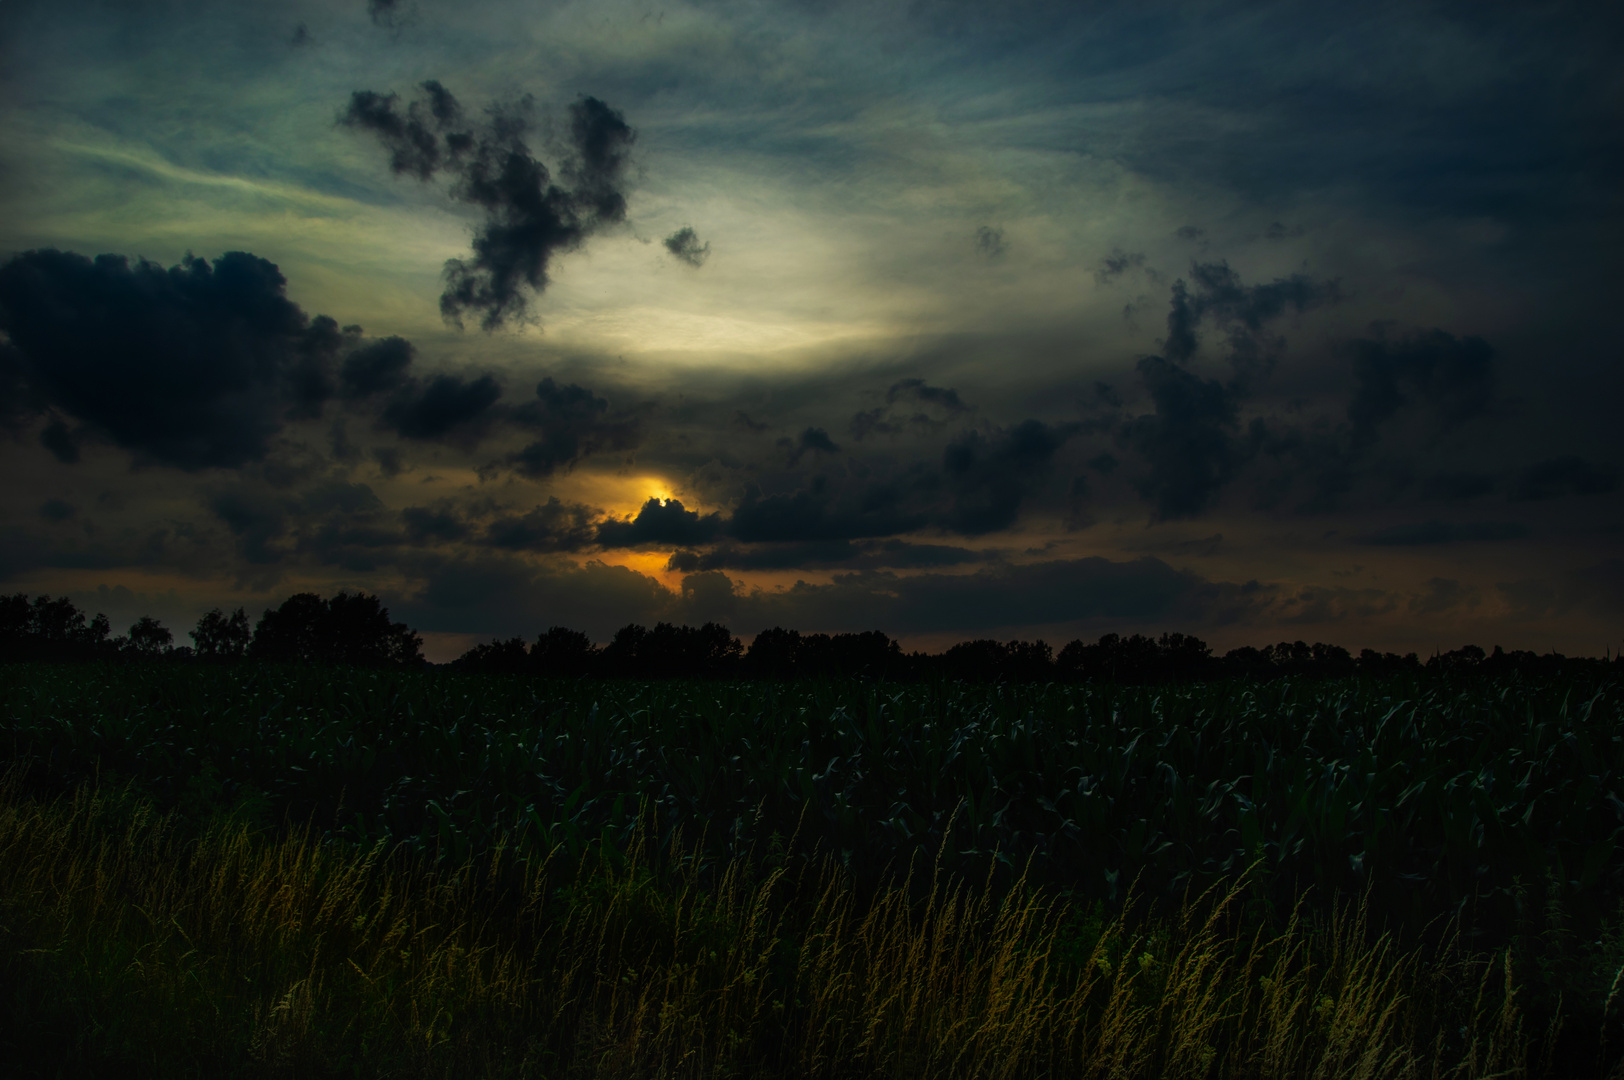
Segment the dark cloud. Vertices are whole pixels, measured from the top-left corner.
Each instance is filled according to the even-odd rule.
[[[498,516],[487,525],[482,539],[486,545],[502,549],[542,552],[569,552],[578,551],[593,544],[597,538],[597,520],[602,517],[602,512],[583,504],[562,502],[556,497],[550,497],[547,503],[537,506],[525,514]]]
[[[1281,616],[1280,621],[1287,625],[1317,624],[1382,616],[1398,609],[1400,598],[1394,594],[1377,588],[1364,588],[1309,586],[1279,600],[1276,607]]]
[[[877,407],[872,409],[860,411],[854,415],[849,425],[849,429],[856,440],[861,441],[872,435],[896,435],[906,430],[906,423],[895,417],[884,407]]]
[[[1356,390],[1347,411],[1356,446],[1372,442],[1379,426],[1416,398],[1429,407],[1439,424],[1447,429],[1485,412],[1493,396],[1493,349],[1478,336],[1459,338],[1436,328],[1395,342],[1382,338],[1356,340],[1351,345]]]
[[[383,421],[402,437],[420,440],[437,440],[452,437],[471,442],[476,441],[493,417],[491,410],[502,394],[502,387],[489,374],[468,381],[461,377],[442,374],[422,383],[414,381],[405,392],[396,397],[383,411]]]
[[[1497,482],[1492,475],[1472,472],[1447,472],[1432,475],[1423,482],[1422,489],[1423,496],[1429,499],[1455,501],[1476,498],[1493,490]]]
[[[1274,241],[1279,241],[1290,238],[1298,238],[1305,234],[1304,226],[1298,225],[1288,227],[1278,221],[1270,223],[1264,233],[1265,240]]]
[[[1202,239],[1205,235],[1205,230],[1199,227],[1192,225],[1186,225],[1178,228],[1175,234],[1179,239],[1187,241],[1196,241]]]
[[[1511,522],[1450,523],[1434,520],[1425,522],[1401,524],[1379,530],[1364,537],[1362,542],[1385,546],[1413,546],[1476,542],[1491,542],[1520,539],[1530,535],[1527,526]]]
[[[842,574],[826,585],[799,584],[784,592],[739,594],[736,600],[736,624],[745,627],[783,625],[811,631],[871,627],[891,633],[950,632],[973,634],[1009,627],[1077,623],[1098,619],[1141,622],[1226,623],[1254,617],[1268,602],[1268,591],[1254,583],[1239,585],[1213,582],[1175,569],[1158,559],[1147,557],[1123,563],[1097,558],[996,566],[964,574],[927,573],[902,576],[881,572]]]
[[[1081,427],[1077,424],[1050,425],[1031,419],[1011,428],[994,432],[989,436],[969,431],[950,442],[943,455],[943,472],[953,492],[953,503],[941,522],[952,531],[974,536],[1009,527],[1015,522],[1021,502],[1030,494],[1035,481],[1047,472],[1056,451]]]
[[[977,228],[976,236],[976,244],[978,252],[984,257],[991,259],[995,259],[1005,254],[1007,247],[1002,228],[984,225]]]
[[[305,23],[298,23],[290,39],[290,43],[294,48],[310,46],[314,44],[314,40]]]
[[[342,396],[349,399],[359,399],[395,390],[405,383],[415,355],[414,345],[403,338],[392,336],[371,343],[350,353],[340,367],[339,382]]]
[[[1535,464],[1520,474],[1514,482],[1511,497],[1516,500],[1538,501],[1551,499],[1571,494],[1588,495],[1611,493],[1617,487],[1618,471],[1611,466],[1594,464],[1575,456],[1563,456]]]
[[[370,486],[329,476],[296,491],[277,490],[249,480],[207,494],[204,504],[236,537],[239,557],[251,567],[273,568],[298,556],[356,572],[372,572],[394,560],[393,550],[407,540]],[[280,574],[279,570],[255,577],[266,587]]]
[[[82,456],[78,438],[60,418],[53,417],[40,432],[39,441],[61,464],[77,464]]]
[[[372,454],[385,476],[393,478],[410,469],[397,448],[391,447],[377,447],[372,449]]]
[[[1155,503],[1157,517],[1164,519],[1188,518],[1208,508],[1219,489],[1231,479],[1247,454],[1238,436],[1238,400],[1234,391],[1215,380],[1204,380],[1165,358],[1153,356],[1142,359],[1137,367],[1156,410],[1126,422],[1119,431],[1119,442],[1144,458],[1150,470],[1135,482],[1141,494]]]
[[[1214,533],[1207,536],[1181,540],[1171,540],[1135,545],[1136,549],[1144,552],[1166,554],[1182,557],[1212,557],[1218,553],[1224,538],[1222,533]]]
[[[597,525],[596,541],[606,548],[681,546],[685,547],[708,543],[721,533],[724,523],[720,513],[703,515],[685,508],[678,499],[663,501],[651,497],[634,517],[623,521],[611,520]]]
[[[835,494],[820,486],[789,493],[764,496],[752,486],[728,519],[727,534],[744,542],[796,542],[884,537],[910,532],[924,526],[930,518],[923,512],[903,508],[913,500],[905,482],[871,482],[851,491]]]
[[[755,433],[761,433],[769,430],[770,424],[756,421],[741,409],[734,412],[733,424],[741,429]]]
[[[797,439],[792,440],[786,437],[779,440],[778,444],[790,451],[789,460],[792,465],[798,463],[806,453],[833,454],[841,452],[839,446],[834,443],[826,431],[820,428],[809,427],[804,430]]]
[[[469,525],[450,508],[407,507],[400,514],[409,541],[417,546],[461,540],[470,534]]]
[[[609,401],[576,384],[559,385],[549,376],[538,383],[536,400],[516,407],[510,414],[512,420],[526,428],[539,431],[541,437],[507,459],[508,464],[525,474],[534,477],[549,475],[559,468],[568,468],[590,453],[623,450],[636,446],[642,438],[641,426],[636,416],[611,415]]]
[[[1610,559],[1600,564],[1551,576],[1499,583],[1496,588],[1511,608],[1511,618],[1521,621],[1550,617],[1564,618],[1575,614],[1588,614],[1615,621],[1624,613],[1624,560]]]
[[[1481,602],[1481,594],[1475,589],[1462,585],[1458,580],[1434,577],[1424,584],[1421,592],[1412,597],[1409,603],[1409,610],[1422,615],[1439,614],[1462,607],[1475,607]]]
[[[265,495],[243,486],[217,492],[207,498],[208,508],[223,522],[238,541],[239,555],[251,565],[266,566],[280,562],[288,553],[283,547],[273,545],[284,533],[286,510],[283,500]]]
[[[1002,553],[980,551],[948,545],[919,544],[892,538],[883,542],[838,540],[743,547],[729,545],[702,552],[679,550],[668,561],[667,570],[689,573],[731,569],[740,570],[774,570],[835,568],[858,569],[927,569],[995,561]]]
[[[548,626],[562,623],[584,632],[600,643],[608,640],[615,630],[633,621],[646,626],[663,619],[682,620],[682,613],[675,609],[677,598],[654,578],[631,569],[590,560],[578,566],[563,560],[536,561],[518,555],[486,550],[451,556],[438,552],[423,552],[403,566],[416,584],[408,592],[384,597],[392,613],[412,625],[484,635],[533,637]]]
[[[440,172],[451,176],[451,197],[482,209],[486,218],[474,235],[471,258],[448,260],[445,269],[446,288],[439,301],[444,318],[460,327],[464,314],[476,314],[487,331],[529,317],[530,298],[546,290],[552,257],[578,248],[593,233],[626,219],[624,188],[633,133],[621,113],[594,97],[583,97],[569,107],[568,155],[558,170],[561,185],[525,142],[531,127],[529,98],[491,108],[485,122],[472,125],[451,93],[433,80],[420,84],[424,95],[401,109],[397,95],[356,90],[341,120],[346,125],[373,133],[389,152],[392,171],[427,181]]]
[[[674,257],[688,265],[697,268],[703,265],[710,253],[710,244],[707,242],[702,245],[696,232],[692,227],[684,226],[663,240],[665,247]]]
[[[1110,254],[1102,258],[1094,274],[1099,283],[1104,284],[1114,281],[1130,271],[1143,268],[1145,264],[1145,254],[1136,252],[1127,252],[1120,248],[1114,248]]]
[[[23,410],[52,408],[81,422],[83,429],[72,433],[58,417],[47,428],[43,441],[61,461],[74,462],[83,435],[107,439],[143,460],[190,470],[237,467],[262,458],[287,421],[315,416],[335,390],[331,370],[341,349],[355,341],[325,315],[311,319],[285,295],[286,281],[274,263],[243,252],[230,252],[211,262],[190,257],[172,268],[110,254],[95,258],[50,249],[24,252],[0,266],[0,329],[10,339]]]
[[[886,404],[895,404],[900,401],[914,401],[923,405],[939,407],[951,415],[972,411],[971,407],[963,402],[955,389],[932,386],[919,378],[907,378],[894,383],[886,390]]]
[[[955,389],[932,386],[919,378],[907,378],[892,384],[887,390],[885,397],[886,405],[858,412],[848,425],[854,437],[860,441],[874,434],[898,435],[910,430],[925,432],[941,428],[953,419],[974,409],[963,401]],[[891,408],[899,404],[911,404],[916,408],[911,412],[898,413]]]
[[[54,498],[46,500],[38,508],[39,515],[48,522],[59,523],[73,519],[77,514],[77,507],[63,500]]]
[[[1135,481],[1140,494],[1154,501],[1159,519],[1189,518],[1203,512],[1264,439],[1268,429],[1259,425],[1244,439],[1239,428],[1240,403],[1255,377],[1266,373],[1284,347],[1284,340],[1268,331],[1268,323],[1290,312],[1301,313],[1339,299],[1338,285],[1299,274],[1250,287],[1224,261],[1192,264],[1189,284],[1181,278],[1171,286],[1164,355],[1141,358],[1136,368],[1155,408],[1154,412],[1126,420],[1116,431],[1119,444],[1142,455],[1150,469]],[[1200,326],[1210,320],[1225,336],[1234,377],[1228,384],[1194,374],[1186,366],[1200,348]],[[1278,455],[1298,447],[1300,439],[1275,445]]]
[[[1168,359],[1183,364],[1200,348],[1199,324],[1208,319],[1225,335],[1229,350],[1227,358],[1239,379],[1254,376],[1267,369],[1284,347],[1284,340],[1267,332],[1264,325],[1288,313],[1301,313],[1340,300],[1339,282],[1317,280],[1300,273],[1259,285],[1247,286],[1225,260],[1191,264],[1190,286],[1181,279],[1173,284],[1164,353]]]
[[[725,569],[748,570],[774,570],[819,568],[847,565],[862,553],[851,541],[834,540],[749,547],[723,546],[704,552],[681,550],[673,553],[667,564],[668,570],[686,573],[701,573]]]
[[[367,0],[367,14],[375,26],[391,29],[397,29],[409,20],[411,13],[405,0]]]

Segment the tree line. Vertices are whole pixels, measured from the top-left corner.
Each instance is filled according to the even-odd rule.
[[[448,667],[468,673],[596,678],[771,678],[859,677],[903,681],[939,678],[989,682],[1102,681],[1133,683],[1230,678],[1384,676],[1410,672],[1555,672],[1581,666],[1619,664],[1618,657],[1604,661],[1467,646],[1427,658],[1366,649],[1356,656],[1340,646],[1299,641],[1233,649],[1219,656],[1201,639],[1177,632],[1151,636],[1107,634],[1092,643],[1076,639],[1056,651],[1044,641],[978,639],[959,643],[938,654],[908,652],[882,632],[806,634],[776,626],[758,633],[748,647],[725,626],[711,621],[698,627],[661,622],[650,628],[631,623],[599,647],[583,632],[556,625],[529,641],[520,637],[493,640],[470,649]],[[393,621],[377,596],[342,592],[330,598],[303,592],[264,612],[251,629],[246,609],[208,611],[188,634],[193,644],[176,646],[171,632],[150,616],[143,616],[117,637],[104,614],[87,619],[67,597],[0,595],[0,654],[10,660],[152,660],[212,662],[257,661],[373,667],[425,667],[420,636],[406,624]]]
[[[1176,632],[1153,636],[1107,634],[1092,643],[1074,639],[1057,652],[1045,641],[980,639],[959,643],[938,654],[908,652],[882,632],[807,634],[776,627],[758,633],[748,648],[724,626],[713,622],[697,627],[658,623],[651,629],[635,624],[624,627],[601,649],[582,632],[555,625],[532,642],[518,637],[477,645],[450,665],[470,673],[542,676],[764,678],[866,677],[905,682],[936,678],[988,682],[1106,681],[1129,683],[1243,678],[1381,676],[1405,673],[1550,672],[1618,661],[1597,661],[1497,648],[1490,653],[1473,644],[1422,660],[1416,655],[1363,649],[1357,657],[1341,646],[1299,641],[1233,649],[1219,656],[1200,638]]]
[[[99,613],[88,620],[67,597],[0,595],[0,654],[11,660],[193,660],[223,662],[243,660],[371,666],[422,666],[421,637],[403,623],[393,622],[376,595],[342,592],[326,600],[315,593],[296,593],[274,609],[266,609],[252,630],[244,607],[228,614],[217,607],[203,615],[189,635],[193,644],[176,646],[172,632],[151,616],[141,616],[123,636],[114,636],[108,617]]]

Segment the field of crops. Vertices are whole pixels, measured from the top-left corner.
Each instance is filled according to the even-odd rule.
[[[1593,1033],[1612,1004],[1623,885],[1624,692],[1606,679],[1408,675],[1392,678],[1154,686],[560,681],[447,673],[243,666],[14,666],[0,667],[3,751],[15,783],[36,797],[67,794],[86,782],[121,785],[194,823],[228,813],[271,837],[295,826],[363,852],[380,842],[431,867],[456,868],[498,847],[516,866],[623,849],[640,827],[647,850],[684,849],[701,890],[734,865],[762,874],[831,863],[863,897],[915,868],[917,885],[938,870],[1001,903],[1018,878],[1080,917],[1113,918],[1130,893],[1168,913],[1202,890],[1248,876],[1235,902],[1249,925],[1280,929],[1300,910],[1327,912],[1349,898],[1403,947],[1433,947],[1452,934],[1464,949],[1513,958],[1531,984],[1524,1003],[1564,1013]]]

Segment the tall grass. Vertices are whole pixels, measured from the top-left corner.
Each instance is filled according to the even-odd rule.
[[[405,850],[335,844],[298,831],[274,836],[224,816],[197,830],[132,796],[85,788],[70,797],[41,801],[11,782],[0,787],[0,980],[10,989],[4,1046],[15,1075],[633,1077],[1528,1077],[1576,1066],[1542,1058],[1553,1031],[1529,1029],[1509,956],[1404,950],[1349,905],[1316,922],[1304,907],[1278,927],[1247,917],[1245,876],[1166,910],[1082,908],[1035,887],[990,890],[918,862],[880,889],[860,889],[832,859],[743,859],[707,864],[678,833],[662,846],[646,819],[618,850],[595,844],[579,856],[519,859],[500,843],[454,866]],[[1582,1067],[1600,1075],[1602,1047],[1588,1046]]]

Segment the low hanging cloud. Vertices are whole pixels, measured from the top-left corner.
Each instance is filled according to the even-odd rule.
[[[559,385],[549,376],[538,383],[535,400],[526,402],[510,410],[509,419],[523,428],[536,432],[540,437],[507,458],[507,464],[522,474],[532,477],[548,476],[560,469],[568,469],[583,458],[595,452],[625,450],[636,446],[642,439],[642,426],[636,415],[611,413],[609,401],[576,384]]]
[[[549,497],[548,501],[523,514],[502,514],[492,519],[485,528],[482,541],[486,546],[513,551],[552,552],[575,552],[592,545],[596,538],[596,524],[602,512],[583,504],[563,501],[555,497]]]
[[[834,455],[840,452],[840,448],[823,428],[807,427],[795,440],[787,437],[778,440],[778,445],[789,451],[789,461],[791,465],[798,464],[806,453]]]
[[[172,267],[116,255],[87,256],[45,248],[20,254],[0,265],[0,329],[7,338],[14,418],[49,413],[43,441],[61,462],[77,462],[84,440],[106,441],[132,452],[139,460],[183,469],[234,468],[262,459],[287,422],[319,416],[325,403],[340,391],[335,373],[342,353],[362,346],[359,327],[342,328],[327,316],[308,317],[286,294],[286,280],[275,264],[246,252],[229,252],[211,262],[191,257]]]
[[[798,542],[886,537],[912,532],[926,525],[930,519],[905,480],[867,482],[851,489],[833,490],[820,485],[787,493],[763,494],[753,486],[747,490],[728,521],[727,534],[746,543]]]
[[[493,417],[492,408],[502,394],[502,388],[492,376],[486,375],[470,380],[462,377],[442,374],[423,382],[415,381],[386,407],[382,421],[402,437],[425,441],[440,440],[462,434],[465,442],[476,443]]]
[[[684,226],[664,239],[663,243],[668,252],[680,261],[694,268],[702,267],[710,255],[710,242],[701,243],[696,231],[691,226]]]
[[[1423,615],[1440,614],[1461,608],[1474,608],[1481,603],[1481,594],[1477,589],[1462,585],[1458,580],[1434,577],[1424,584],[1421,592],[1412,597],[1408,605],[1410,611]]]
[[[690,573],[729,569],[753,571],[833,568],[852,569],[925,569],[1000,561],[1001,551],[981,551],[949,545],[914,543],[897,539],[881,541],[858,541],[838,540],[743,547],[725,544],[704,552],[681,550],[673,553],[667,564],[667,570]]]
[[[605,548],[667,547],[674,546],[686,547],[712,542],[721,532],[725,524],[719,513],[702,515],[684,507],[680,500],[672,499],[663,502],[657,498],[650,498],[633,518],[625,520],[609,520],[597,526],[596,541]]]
[[[583,97],[568,107],[567,156],[555,174],[533,154],[526,140],[532,127],[530,99],[495,105],[484,122],[470,122],[457,99],[436,80],[421,83],[422,96],[402,107],[397,94],[355,90],[340,122],[375,136],[388,152],[391,171],[426,182],[441,174],[449,176],[451,198],[479,208],[486,216],[474,235],[470,258],[448,260],[440,306],[445,320],[461,327],[464,315],[475,315],[487,331],[529,318],[532,299],[546,290],[552,258],[580,247],[593,233],[625,220],[627,171],[635,134],[621,113],[595,97]]]
[[[1225,261],[1192,264],[1189,280],[1176,280],[1171,288],[1164,355],[1141,358],[1136,369],[1155,410],[1123,421],[1116,434],[1119,446],[1137,452],[1148,467],[1134,482],[1141,495],[1154,502],[1156,517],[1165,520],[1193,517],[1205,511],[1255,450],[1254,440],[1241,435],[1240,405],[1256,378],[1267,373],[1286,343],[1269,329],[1271,322],[1289,313],[1302,313],[1339,300],[1338,284],[1298,274],[1249,287]],[[1188,366],[1201,347],[1201,327],[1208,321],[1224,335],[1232,378],[1228,383],[1194,374]]]
[[[1181,278],[1172,285],[1167,338],[1164,342],[1164,357],[1180,365],[1190,360],[1200,347],[1200,324],[1209,320],[1224,335],[1228,348],[1227,358],[1238,379],[1244,380],[1265,372],[1285,346],[1284,339],[1267,331],[1267,324],[1289,313],[1302,313],[1340,300],[1339,282],[1318,280],[1300,273],[1249,287],[1225,260],[1192,263],[1188,284]]]
[[[951,441],[943,455],[943,472],[954,494],[941,523],[951,530],[970,537],[1006,528],[1015,523],[1022,502],[1029,496],[1036,482],[1047,474],[1056,451],[1081,428],[1077,423],[1053,425],[1030,419],[1011,428],[992,432],[989,436],[972,430]]]
[[[962,415],[974,411],[973,407],[964,402],[955,389],[930,385],[922,378],[907,378],[892,384],[885,393],[885,405],[858,412],[851,420],[849,429],[857,440],[861,441],[872,435],[898,435],[908,431],[925,432],[941,428]],[[912,412],[895,410],[899,406],[912,406]]]
[[[1235,391],[1215,380],[1203,379],[1163,357],[1153,356],[1140,360],[1138,371],[1155,407],[1153,412],[1126,421],[1117,434],[1120,445],[1137,452],[1150,468],[1135,483],[1142,496],[1155,502],[1157,517],[1166,520],[1193,517],[1208,508],[1219,490],[1233,478],[1247,451],[1238,438],[1238,403]]]
[[[1493,397],[1493,350],[1483,339],[1473,336],[1458,338],[1438,328],[1394,341],[1380,337],[1352,342],[1355,389],[1347,413],[1356,446],[1372,443],[1380,426],[1413,401],[1427,406],[1441,427],[1448,429],[1484,413]]]
[[[408,439],[474,442],[493,421],[502,386],[489,374],[472,379],[444,374],[425,379],[414,374],[415,349],[402,337],[367,340],[359,326],[343,326],[325,315],[309,316],[286,296],[287,281],[275,264],[246,252],[228,252],[211,262],[191,257],[172,267],[110,254],[91,259],[68,251],[42,250],[22,253],[0,266],[0,329],[11,342],[3,357],[12,388],[7,413],[13,425],[45,413],[41,442],[60,462],[77,463],[86,441],[111,443],[131,452],[138,461],[193,471],[211,468],[235,469],[264,459],[289,423],[318,419],[334,399],[347,410],[374,412],[379,424]]]
[[[1611,493],[1618,485],[1618,471],[1611,466],[1595,464],[1578,457],[1569,455],[1540,462],[1525,470],[1516,478],[1511,494],[1512,499],[1523,501],[1541,501],[1568,495],[1596,495]]]
[[[1448,544],[1494,542],[1520,539],[1529,536],[1529,529],[1520,523],[1510,522],[1477,522],[1455,523],[1433,520],[1391,526],[1372,533],[1365,537],[1363,543],[1381,546],[1422,546]]]

